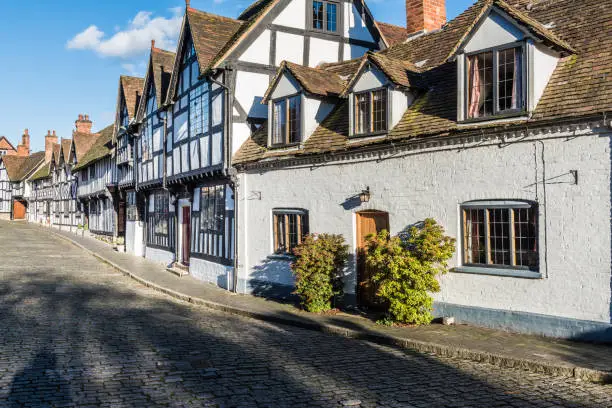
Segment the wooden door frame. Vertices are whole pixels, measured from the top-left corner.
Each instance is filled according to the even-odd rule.
[[[361,282],[360,259],[360,254],[362,247],[361,239],[362,234],[361,227],[361,216],[374,215],[385,215],[387,227],[390,228],[390,214],[386,211],[372,209],[370,210],[364,210],[355,213],[355,292],[357,304],[358,306],[362,306]]]
[[[192,207],[192,201],[185,199],[179,199],[176,203],[176,209],[175,218],[177,226],[175,233],[175,237],[177,238],[175,248],[175,258],[178,263],[184,263],[183,256],[183,211],[184,207],[189,208],[190,220],[190,226],[193,212]]]

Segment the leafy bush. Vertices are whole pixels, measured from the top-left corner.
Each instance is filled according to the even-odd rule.
[[[342,235],[320,234],[322,235],[308,235],[301,244],[293,251],[297,258],[291,267],[296,279],[296,293],[301,299],[301,303],[305,310],[315,313],[325,312],[332,308],[332,300],[334,296],[342,294],[342,276],[348,257],[348,248]]]
[[[434,219],[427,219],[421,225],[412,227],[405,235],[392,237],[387,231],[368,237],[366,259],[368,266],[374,269],[373,280],[378,286],[377,294],[388,306],[388,317],[382,323],[395,322],[422,325],[430,323],[432,319],[433,299],[428,293],[440,292],[440,286],[436,277],[448,271],[448,261],[453,255],[455,248],[455,240],[445,235],[444,229]]]

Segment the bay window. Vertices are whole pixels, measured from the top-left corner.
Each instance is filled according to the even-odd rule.
[[[525,82],[524,77],[523,57],[524,51],[523,46],[496,49],[467,56],[466,66],[467,78],[467,119],[473,119],[484,118],[497,115],[522,111],[525,107],[523,86]]]
[[[387,88],[357,93],[354,96],[354,135],[364,135],[385,132],[388,130],[388,115]]]
[[[299,144],[302,140],[301,131],[301,95],[294,96],[275,100],[272,107],[273,110],[272,115],[273,119],[272,132],[272,146]]]
[[[462,206],[463,244],[463,264],[470,266],[497,267],[532,270],[537,271],[539,266],[537,220],[538,214],[537,205],[527,202],[499,201],[466,203]]]

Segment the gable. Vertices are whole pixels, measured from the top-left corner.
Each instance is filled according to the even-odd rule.
[[[358,92],[382,87],[387,85],[389,81],[386,75],[376,67],[370,64],[363,70],[363,72],[355,82],[352,88],[352,92]]]
[[[278,81],[272,94],[272,99],[280,98],[281,97],[295,94],[301,92],[302,88],[292,75],[286,71],[285,71]]]
[[[482,50],[523,40],[525,38],[525,34],[520,28],[496,11],[492,10],[487,17],[482,20],[477,29],[471,36],[464,47],[464,51],[468,53],[475,52]]]

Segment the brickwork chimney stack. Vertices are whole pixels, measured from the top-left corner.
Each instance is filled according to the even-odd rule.
[[[434,31],[440,29],[446,22],[446,11],[445,0],[406,0],[407,32],[411,34]]]
[[[79,114],[78,118],[75,123],[75,126],[76,132],[88,134],[92,133],[91,132],[92,127],[92,123],[90,120],[88,115]]]
[[[23,136],[22,137],[22,143],[17,146],[17,156],[24,157],[26,157],[30,155],[30,139],[29,130],[25,128]]]
[[[45,137],[45,161],[48,162],[51,160],[53,153],[54,146],[58,143],[58,138],[54,131],[52,135],[50,129]]]

